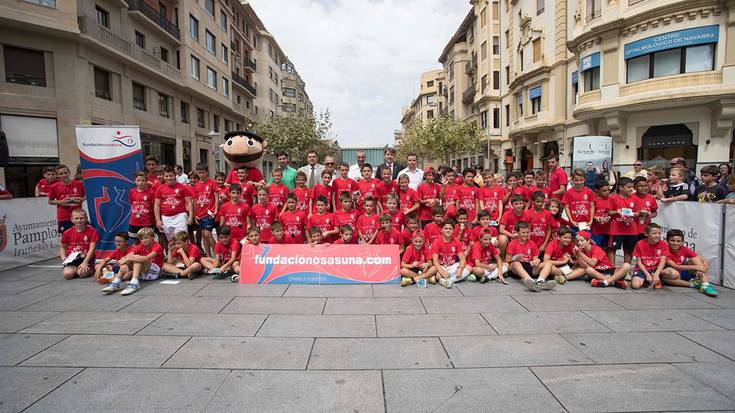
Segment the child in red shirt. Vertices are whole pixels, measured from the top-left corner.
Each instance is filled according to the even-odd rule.
[[[290,234],[285,231],[284,226],[280,221],[274,221],[271,225],[271,232],[272,234],[269,239],[265,240],[264,243],[269,244],[293,244],[295,243],[293,239]]]
[[[135,181],[136,187],[130,190],[128,196],[128,200],[131,207],[128,232],[130,238],[133,238],[135,243],[139,243],[137,236],[137,232],[144,227],[154,227],[155,223],[154,210],[155,194],[153,189],[147,185],[145,172],[140,171],[135,174]]]
[[[47,196],[51,186],[57,181],[57,177],[56,168],[52,166],[48,166],[43,168],[43,178],[39,180],[35,188],[35,197],[45,197]]]
[[[306,215],[311,215],[311,210],[310,208],[311,204],[311,197],[312,189],[306,187],[307,178],[305,172],[299,171],[296,176],[296,185],[292,192],[296,199],[296,210]]]
[[[415,190],[409,187],[410,180],[406,174],[402,174],[398,180],[398,185],[399,185],[397,193],[399,197],[399,203],[401,211],[407,216],[417,212],[420,206],[419,196]]]
[[[123,290],[120,294],[125,296],[135,293],[140,289],[139,284],[139,279],[150,280],[154,280],[158,278],[164,259],[164,254],[162,246],[154,241],[154,230],[148,226],[139,230],[136,234],[141,243],[133,246],[129,254],[120,259],[118,263],[120,267],[127,266],[126,272],[132,273],[131,279],[124,291],[121,283],[122,281],[120,272],[116,275],[114,281],[101,290],[104,294],[108,294]]]
[[[237,169],[236,175],[239,182],[232,182],[237,183],[241,186],[242,191],[241,200],[249,206],[255,205],[254,199],[256,195],[256,190],[255,186],[250,180],[248,168],[244,166]]]
[[[217,189],[218,201],[220,206],[229,201],[229,186],[225,185],[226,176],[224,172],[218,172],[215,177],[215,180],[217,184]]]
[[[446,218],[456,218],[457,210],[457,205],[459,198],[459,191],[462,186],[455,183],[455,174],[452,169],[448,169],[445,173],[443,179],[443,185],[441,193],[442,205],[446,212]]]
[[[379,184],[377,189],[378,205],[381,212],[385,212],[388,209],[386,204],[387,200],[390,195],[396,195],[398,188],[397,182],[392,179],[392,174],[389,168],[384,168],[380,170],[381,172],[381,180]]]
[[[214,249],[214,257],[202,257],[200,261],[202,265],[212,277],[214,279],[221,279],[226,278],[234,274],[239,274],[240,270],[239,260],[240,260],[241,245],[239,241],[231,236],[231,228],[227,225],[221,225],[217,230],[218,239]]]
[[[572,272],[566,275],[566,280],[571,280],[586,275],[592,279],[591,284],[594,287],[606,287],[613,285],[618,288],[623,289],[627,289],[627,284],[624,279],[626,274],[632,267],[628,264],[623,262],[622,266],[616,269],[611,260],[609,260],[604,250],[591,241],[592,236],[586,231],[581,231],[577,233],[576,240],[577,248],[575,249],[576,259],[576,266]]]
[[[164,171],[164,184],[158,186],[155,193],[154,212],[157,227],[163,234],[166,239],[170,239],[176,232],[187,232],[188,228],[187,225],[192,225],[194,221],[194,208],[190,191],[188,187],[176,181],[176,175],[173,167],[167,166]]]
[[[453,238],[455,221],[450,218],[442,223],[441,228],[441,237],[433,242],[431,247],[433,263],[437,270],[437,280],[439,284],[446,288],[451,288],[455,282],[462,281],[470,275],[472,267],[467,265],[465,253],[459,241]]]
[[[168,258],[163,264],[161,275],[165,277],[176,278],[186,277],[192,281],[198,273],[202,271],[203,267],[199,261],[202,257],[198,246],[189,242],[189,236],[187,232],[182,231],[175,234],[169,246]]]
[[[441,190],[441,186],[434,182],[435,173],[433,168],[427,168],[424,172],[424,182],[419,185],[417,191],[420,201],[419,218],[424,226],[432,220],[432,210],[434,207],[439,205],[439,197]]]
[[[592,230],[592,240],[596,246],[605,250],[609,261],[614,262],[615,251],[612,249],[610,231],[610,217],[609,213],[610,207],[610,187],[607,181],[597,181],[595,186],[596,190],[596,195],[594,200],[595,208],[595,212],[593,217]]]
[[[114,238],[115,250],[109,255],[103,259],[100,263],[95,265],[95,270],[94,274],[95,280],[99,283],[105,284],[111,282],[114,278],[115,273],[120,272],[121,279],[125,281],[130,280],[131,274],[126,270],[128,270],[127,266],[119,266],[119,261],[130,252],[129,239],[128,233],[123,231],[116,234]]]
[[[666,262],[667,258],[670,254],[667,243],[661,239],[662,232],[660,226],[656,224],[649,224],[645,230],[645,234],[646,238],[641,240],[636,243],[633,251],[633,256],[637,258],[637,267],[633,271],[633,276],[631,280],[631,287],[634,289],[639,289],[647,282],[655,289],[659,289],[662,287],[661,278],[676,279],[679,275],[677,271],[672,268],[666,268]]]
[[[442,230],[441,230],[444,220],[445,212],[442,207],[437,205],[433,209],[432,213],[433,221],[424,227],[424,233],[426,242],[430,245],[433,245],[434,242],[442,236]]]
[[[86,212],[82,209],[76,209],[70,213],[73,227],[66,230],[62,235],[59,251],[59,255],[63,264],[63,275],[65,279],[81,278],[85,278],[94,274],[95,250],[99,236],[96,230],[88,224]],[[70,255],[76,254],[76,258],[66,262]]]
[[[278,213],[277,207],[268,203],[268,190],[264,187],[260,187],[257,192],[257,202],[251,209],[251,219],[252,225],[258,229],[259,237],[266,240],[270,238],[271,234],[270,225],[276,220]]]
[[[358,189],[357,184],[354,180],[348,177],[349,171],[349,165],[345,162],[341,162],[339,165],[339,170],[340,176],[334,179],[332,183],[333,191],[333,197],[332,204],[336,212],[339,208],[341,201],[341,196],[344,194],[348,194],[351,201],[357,193]]]
[[[495,221],[496,227],[503,213],[503,199],[505,192],[503,188],[496,184],[494,182],[492,173],[488,172],[483,173],[484,187],[480,188],[479,195],[480,209],[488,212],[490,217],[490,222]]]
[[[436,274],[437,270],[433,263],[432,253],[429,246],[425,242],[423,231],[417,229],[412,235],[411,245],[407,247],[402,257],[400,273],[402,277],[401,282],[401,286],[406,286],[416,283],[416,280],[425,279],[432,284],[436,283]]]
[[[552,235],[552,239],[556,230],[561,227],[565,227],[569,226],[569,222],[563,218],[562,213],[564,212],[564,208],[560,200],[552,197],[547,200],[546,208],[552,216],[553,220],[551,223]]]
[[[539,274],[541,261],[538,257],[539,251],[536,245],[530,239],[530,226],[526,221],[521,221],[516,224],[517,237],[508,243],[505,258],[511,272],[515,276],[521,278],[524,285],[531,290],[537,292],[548,289],[552,289],[556,286],[556,282],[552,280],[548,281],[544,280],[540,280],[534,281],[531,276]]]
[[[677,271],[679,275],[677,278],[663,278],[664,283],[671,285],[696,288],[701,292],[712,297],[717,297],[719,294],[709,282],[706,273],[709,269],[709,262],[694,251],[684,245],[684,232],[678,229],[672,229],[667,232],[667,241],[669,248],[669,253],[667,257],[667,265]]]
[[[322,241],[326,243],[331,243],[335,239],[339,232],[339,229],[335,227],[334,219],[331,213],[327,213],[327,204],[328,200],[325,195],[320,195],[316,200],[316,212],[308,217],[308,225],[310,234],[313,228],[318,228],[321,234]]]
[[[363,212],[363,204],[366,198],[370,197],[375,200],[378,197],[379,193],[380,180],[372,177],[373,171],[372,166],[367,163],[362,166],[361,172],[363,179],[357,182],[359,194],[357,198],[357,209],[359,212]]]
[[[514,195],[511,201],[512,208],[506,211],[503,215],[500,222],[500,228],[498,242],[501,253],[504,253],[505,250],[510,241],[517,238],[516,228],[516,224],[524,219],[524,215],[525,203],[523,199],[520,195]],[[529,237],[530,235],[530,229],[529,231]]]
[[[333,200],[334,202],[333,188],[330,183],[332,179],[332,174],[328,171],[324,170],[321,175],[322,181],[323,182],[315,184],[311,190],[310,201],[311,205],[310,210],[313,215],[317,210],[317,199],[320,197],[324,197],[326,201],[326,212],[333,212]]]
[[[472,223],[477,223],[477,212],[479,209],[479,203],[478,199],[479,193],[479,189],[474,183],[475,175],[473,168],[466,168],[463,172],[464,183],[458,190],[458,208],[465,209],[468,214],[468,221]]]
[[[468,253],[471,246],[473,242],[472,237],[471,229],[468,223],[468,212],[464,208],[460,208],[457,212],[456,226],[455,227],[453,237],[461,243],[464,253]]]
[[[414,232],[420,229],[419,221],[415,213],[410,215],[406,216],[405,227],[401,233],[404,241],[404,245],[408,245],[411,244],[412,238]],[[426,236],[425,234],[422,230],[422,235]],[[431,246],[430,245],[427,241],[427,246]]]
[[[353,232],[352,226],[348,225],[342,225],[339,227],[340,231],[340,236],[334,243],[335,245],[339,245],[356,244],[355,237]]]
[[[572,173],[572,188],[566,191],[563,195],[561,200],[565,207],[566,214],[572,227],[580,228],[578,230],[589,230],[592,224],[595,211],[595,206],[594,202],[595,196],[591,189],[584,186],[586,174],[582,169],[577,168]]]
[[[380,226],[379,216],[375,212],[375,199],[371,196],[369,196],[363,200],[364,212],[358,217],[355,225],[359,237],[359,241],[364,244],[372,244]]]
[[[215,181],[209,178],[208,172],[209,166],[204,163],[199,163],[195,167],[196,175],[199,179],[193,188],[195,205],[195,217],[201,236],[202,246],[205,256],[210,256],[214,249],[215,241],[212,235],[212,231],[215,227],[215,216],[217,215],[219,206],[219,199],[217,195],[217,185]]]
[[[289,193],[289,188],[282,182],[283,172],[279,169],[275,169],[272,173],[273,182],[268,185],[268,203],[276,207],[279,212],[282,212],[286,199]]]
[[[398,197],[396,193],[392,193],[387,195],[384,201],[385,208],[386,209],[382,212],[390,215],[392,219],[391,225],[394,230],[402,231],[403,227],[405,223],[405,215],[398,208]]]
[[[251,217],[252,212],[248,204],[241,202],[241,188],[239,184],[230,184],[230,197],[231,201],[227,202],[219,208],[218,214],[220,226],[229,226],[231,233],[231,237],[238,241],[244,238],[248,229],[251,225]]]
[[[404,246],[403,238],[400,232],[391,226],[392,217],[388,214],[384,214],[380,216],[380,230],[376,233],[373,244],[380,245],[399,245],[399,252],[403,254]]]
[[[296,209],[297,200],[295,194],[288,194],[284,207],[284,211],[281,213],[279,218],[284,227],[285,232],[289,234],[292,239],[292,243],[297,244],[304,244],[306,240],[306,215]]]
[[[469,279],[476,278],[481,284],[497,278],[499,282],[506,284],[503,274],[507,271],[507,266],[503,265],[499,251],[495,247],[492,242],[494,237],[492,229],[488,227],[483,228],[478,237],[478,241],[473,244],[468,255],[468,264],[472,266],[472,274]],[[486,218],[489,220],[489,214]]]
[[[652,222],[651,220],[657,216],[658,208],[658,204],[655,198],[650,193],[650,188],[648,180],[644,177],[638,177],[634,179],[635,192],[632,197],[635,199],[638,212],[637,223],[639,238],[642,238],[646,227]]]
[[[69,168],[65,165],[58,165],[56,169],[59,180],[49,187],[48,198],[48,204],[57,206],[57,214],[58,230],[61,235],[68,229],[73,226],[71,214],[73,210],[81,208],[84,201],[85,191],[82,182],[71,179]]]
[[[343,192],[340,196],[340,201],[341,209],[333,213],[332,215],[334,219],[334,225],[340,227],[347,225],[352,229],[356,224],[358,213],[352,209],[352,197],[347,192]],[[353,238],[351,243],[356,244],[358,239],[357,231],[351,231]],[[339,234],[342,234],[341,229]]]
[[[620,177],[618,184],[618,194],[614,195],[610,197],[610,207],[608,214],[612,217],[610,223],[610,232],[614,237],[614,241],[613,250],[616,251],[622,248],[624,253],[624,263],[631,263],[633,250],[638,240],[638,231],[636,220],[638,213],[638,204],[632,196],[634,185],[632,180],[625,177]]]
[[[545,251],[538,278],[540,280],[546,280],[550,275],[557,284],[564,284],[566,281],[565,274],[569,274],[572,270],[576,256],[574,249],[573,236],[571,229],[562,226],[557,232],[557,239],[550,241]]]
[[[313,247],[314,246],[323,244],[323,239],[322,234],[320,229],[316,227],[314,227],[309,229],[308,234],[309,232],[309,245]]]
[[[545,199],[544,195],[541,191],[537,191],[532,194],[532,203],[533,207],[525,211],[523,219],[530,224],[531,232],[531,240],[538,246],[540,251],[545,251],[551,238],[553,217],[549,211],[543,208]]]
[[[478,213],[478,218],[479,224],[473,227],[471,231],[471,238],[474,244],[480,240],[480,236],[484,233],[486,229],[490,231],[492,235],[493,239],[493,245],[496,245],[497,243],[498,232],[496,228],[490,225],[491,220],[489,211],[484,210],[480,210]]]

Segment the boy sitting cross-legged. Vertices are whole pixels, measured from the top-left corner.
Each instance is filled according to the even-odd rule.
[[[573,237],[571,228],[565,227],[561,227],[556,232],[558,238],[550,242],[544,252],[541,267],[538,278],[540,280],[545,280],[551,275],[557,284],[563,284],[567,281],[563,274],[571,272],[571,267],[575,260]]]
[[[180,231],[175,234],[169,245],[169,252],[167,260],[163,265],[161,275],[165,277],[174,278],[186,277],[191,280],[195,278],[198,273],[202,271],[202,265],[199,261],[201,258],[201,253],[197,245],[190,243],[188,233],[184,231]]]
[[[454,231],[455,221],[451,219],[447,219],[441,226],[441,237],[433,242],[431,249],[433,256],[434,265],[437,269],[437,276],[439,284],[447,288],[451,288],[454,283],[463,280],[468,277],[472,268],[467,265],[465,254],[460,243],[453,237]]]
[[[435,275],[437,270],[432,261],[432,253],[428,245],[426,245],[423,231],[417,230],[413,233],[411,244],[407,247],[405,252],[402,257],[400,273],[402,277],[401,282],[401,286],[406,286],[416,283],[416,280],[425,279],[432,284],[436,284],[436,279]]]
[[[122,267],[127,266],[127,272],[132,273],[131,279],[127,286],[121,293],[121,295],[129,295],[135,293],[140,289],[139,284],[139,279],[148,280],[154,280],[158,278],[164,259],[164,252],[162,247],[154,239],[154,232],[152,228],[148,227],[144,227],[137,231],[137,236],[141,243],[134,245],[129,254],[119,260],[118,264]],[[101,290],[105,294],[109,294],[122,290],[122,273],[118,272],[113,281]]]
[[[95,265],[95,279],[98,283],[105,284],[112,281],[110,274],[114,280],[114,273],[120,272],[123,280],[128,281],[131,276],[127,271],[127,266],[119,267],[119,261],[130,252],[129,239],[128,233],[123,231],[116,234],[114,240],[116,249],[99,263]]]
[[[467,279],[471,281],[473,277],[481,283],[497,278],[499,282],[505,283],[503,274],[507,271],[507,266],[503,264],[499,252],[492,243],[494,236],[493,228],[486,228],[480,233],[477,241],[473,243],[468,256],[468,260],[472,268],[472,275]]]
[[[627,284],[624,279],[626,274],[631,268],[630,264],[624,263],[616,269],[609,259],[606,252],[592,241],[592,237],[590,233],[586,231],[579,231],[576,238],[577,248],[575,249],[576,259],[576,268],[565,277],[570,280],[586,275],[591,279],[591,285],[594,287],[607,287],[613,285],[618,288],[623,289],[627,289]]]
[[[637,268],[633,270],[633,274],[631,282],[632,288],[637,289],[641,288],[646,281],[652,288],[657,289],[662,288],[661,279],[673,280],[679,278],[678,272],[672,268],[666,268],[666,259],[669,254],[668,244],[661,239],[661,227],[656,224],[649,224],[645,229],[645,238],[636,243],[633,252],[633,257],[637,258]]]
[[[208,257],[201,257],[201,265],[211,274],[213,279],[221,279],[226,278],[235,273],[240,273],[240,267],[239,262],[241,246],[237,239],[231,236],[231,230],[229,226],[223,225],[217,231],[218,240],[215,246],[215,253],[214,258]]]
[[[709,269],[709,262],[694,251],[684,245],[684,232],[678,229],[672,229],[667,232],[667,240],[669,251],[666,262],[667,266],[677,270],[679,277],[670,279],[664,278],[663,280],[665,284],[679,286],[696,288],[701,292],[712,297],[717,297],[719,294],[709,282],[706,273]]]
[[[533,291],[539,292],[545,289],[552,289],[558,284],[552,280],[548,281],[542,280],[534,281],[531,275],[537,275],[540,271],[540,263],[538,247],[530,239],[530,225],[524,221],[520,221],[515,226],[517,237],[508,243],[506,250],[506,261],[509,265],[510,273],[521,279],[524,285]]]

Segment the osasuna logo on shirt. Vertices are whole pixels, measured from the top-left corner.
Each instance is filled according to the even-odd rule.
[[[265,211],[265,215],[269,215],[269,210],[266,209]]]
[[[588,200],[588,196],[587,194],[583,194],[583,198],[586,202]]]
[[[179,189],[177,189],[179,188],[175,189],[175,194],[178,195],[179,193]]]
[[[238,215],[241,214],[241,208],[239,208],[238,207],[237,212]]]
[[[300,222],[300,217],[298,216],[297,215],[296,220],[297,223]]]
[[[147,195],[144,195],[143,197],[143,201],[147,201],[148,199]]]

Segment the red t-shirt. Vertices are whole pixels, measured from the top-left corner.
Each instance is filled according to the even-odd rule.
[[[238,241],[244,238],[247,232],[247,218],[251,213],[251,208],[243,202],[236,204],[228,202],[223,205],[219,208],[220,225],[226,225],[230,227],[231,231],[231,238],[232,238]]]
[[[516,215],[514,211],[511,209],[503,213],[503,215],[500,221],[500,225],[504,225],[506,231],[511,232],[509,233],[516,234],[516,224],[524,219],[525,216],[523,212],[519,215]]]
[[[323,196],[327,199],[326,206],[326,211],[331,213],[332,209],[332,202],[333,186],[325,186],[320,183],[315,185],[311,190],[311,194],[310,196],[313,201],[312,213],[315,214],[317,213],[317,199],[319,196]]]
[[[254,205],[254,199],[257,192],[255,187],[253,184],[245,182],[246,183],[240,183],[242,191],[241,197],[242,201],[250,206]],[[229,196],[229,189],[228,194]]]
[[[357,186],[360,194],[357,200],[357,206],[360,211],[362,211],[364,199],[369,196],[373,197],[376,201],[376,204],[379,197],[379,186],[381,182],[377,179],[374,178],[369,180],[361,180],[357,182]]]
[[[78,231],[76,227],[68,228],[62,235],[61,243],[67,246],[65,250],[67,256],[74,252],[80,252],[80,257],[85,257],[91,243],[99,241],[99,236],[96,230],[88,224],[82,231]]]
[[[491,232],[491,236],[493,237],[497,237],[498,235],[498,230],[494,227],[490,226],[486,227],[483,227],[478,225],[478,226],[473,227],[471,233],[471,239],[476,242],[478,242],[479,241],[481,236],[484,232],[484,231],[489,229]]]
[[[643,265],[649,271],[657,269],[661,256],[667,256],[670,254],[668,245],[665,241],[661,240],[655,244],[651,245],[645,238],[636,243],[633,253],[633,256],[637,258]]]
[[[399,210],[394,211],[393,213],[386,211],[383,213],[388,214],[392,217],[391,223],[391,227],[396,230],[401,231],[402,230],[405,223],[405,215]]]
[[[49,189],[48,195],[48,199],[60,201],[70,197],[84,198],[85,192],[82,182],[73,179],[68,185],[60,181],[55,182]],[[57,205],[57,221],[70,221],[72,211],[82,207],[81,202],[73,205]]]
[[[264,180],[262,172],[257,168],[246,167],[246,180],[253,182],[259,182]],[[237,173],[237,169],[231,169],[226,179],[226,183],[230,184],[235,183],[240,183]]]
[[[432,259],[432,253],[430,247],[425,244],[420,250],[416,250],[413,245],[409,245],[406,249],[403,255],[402,260],[404,263],[411,264],[415,262],[422,264]]]
[[[333,244],[338,245],[348,245],[355,244],[357,243],[353,236],[348,242],[344,242],[343,237],[342,239],[341,236],[338,239],[333,242]]]
[[[131,252],[131,248],[127,245],[123,247],[115,249],[108,257],[109,259],[117,261],[129,254]]]
[[[636,220],[632,217],[626,217],[620,214],[613,216],[610,222],[610,234],[615,235],[638,235]],[[632,197],[623,197],[617,194],[610,196],[610,210],[620,211],[622,207],[630,209],[634,212],[637,212],[637,201]]]
[[[597,259],[597,264],[593,267],[597,270],[601,271],[605,271],[610,270],[616,268],[612,264],[608,258],[606,253],[603,249],[596,245],[591,245],[590,252],[585,254],[590,258]]]
[[[378,185],[377,191],[377,195],[382,206],[385,207],[386,200],[387,200],[386,196],[392,193],[397,193],[398,185],[396,181],[391,180],[387,185],[385,182],[381,181]]]
[[[553,219],[550,212],[548,210],[542,209],[539,213],[533,208],[525,211],[522,219],[530,223],[530,240],[534,242],[538,247],[542,246],[550,229]]]
[[[401,191],[399,187],[398,192],[399,198],[399,207],[401,211],[405,214],[408,209],[412,208],[415,204],[419,202],[419,197],[417,192],[413,189],[409,188],[405,191]]]
[[[610,222],[609,218],[611,218],[608,213],[610,209],[610,199],[608,198],[595,197],[594,201],[595,207],[595,212],[594,216],[599,218],[608,219],[607,222],[600,223],[595,220],[592,225],[592,233],[596,235],[603,235],[610,234]]]
[[[40,194],[43,194],[40,196],[46,196],[49,192],[51,186],[57,182],[59,181],[57,180],[52,183],[48,183],[48,182],[45,178],[41,178],[37,184],[36,186],[38,189]]]
[[[280,216],[280,220],[284,228],[284,232],[290,235],[294,244],[303,244],[305,240],[306,214],[296,211],[284,211]]]
[[[278,215],[278,209],[274,205],[268,204],[264,206],[258,203],[251,207],[250,214],[254,225],[260,230],[260,239],[268,239],[272,234],[270,228],[271,224],[274,222]]]
[[[491,221],[498,221],[500,217],[499,214],[499,208],[502,202],[505,192],[501,187],[494,185],[491,187],[484,187],[479,189],[479,197],[486,212],[487,210],[490,214]]]
[[[420,200],[426,200],[431,198],[438,199],[440,194],[441,186],[435,183],[430,185],[425,182],[420,184],[417,190],[418,195]],[[419,208],[419,219],[423,221],[432,220],[432,206],[422,204]]]
[[[440,265],[445,266],[450,266],[459,261],[458,254],[463,253],[462,245],[457,240],[452,238],[449,242],[444,241],[444,239],[440,237],[431,244],[431,248],[432,254],[437,254]]]
[[[334,225],[335,221],[331,213],[326,213],[322,215],[315,213],[308,218],[308,228],[317,227],[323,232],[330,231],[334,230]],[[335,236],[331,236],[327,238],[329,239],[324,239],[323,242],[332,242],[335,238]]]
[[[631,197],[636,200],[636,208],[639,212],[642,211],[647,211],[653,213],[657,212],[659,208],[658,204],[655,198],[651,195],[647,194],[642,197],[636,194]],[[645,227],[652,222],[650,217],[639,217],[635,220],[637,225],[639,234],[645,233]]]
[[[466,224],[461,232],[460,230],[460,225],[456,223],[453,234],[453,238],[459,241],[462,246],[464,252],[469,246],[470,242],[472,239],[472,232],[470,227]]]
[[[459,198],[458,205],[458,209],[462,208],[468,211],[468,219],[471,223],[476,219],[477,215],[477,202],[479,194],[479,188],[474,186],[461,186],[458,191]]]
[[[539,249],[533,241],[528,241],[522,244],[519,239],[513,239],[506,248],[506,256],[512,257],[517,255],[521,258],[517,261],[530,263],[534,259],[538,257],[539,253]]]
[[[311,198],[311,194],[312,190],[306,187],[302,188],[295,187],[292,193],[296,196],[297,200],[296,206],[296,210],[300,212],[306,213],[308,212],[309,202]]]
[[[289,188],[285,184],[281,183],[282,184],[270,184],[268,187],[268,203],[275,206],[280,210],[283,206],[289,193]]]
[[[154,204],[155,194],[153,189],[147,187],[144,191],[140,191],[136,188],[131,189],[129,193],[128,199],[131,209],[129,225],[143,227],[151,227],[155,224],[154,209]]]
[[[444,191],[442,198],[442,204],[446,212],[446,216],[454,218],[455,216],[456,218],[457,208],[456,204],[460,197],[460,190],[462,186],[452,183],[445,186]]]
[[[552,193],[557,191],[561,188],[565,188],[568,182],[568,178],[566,172],[560,167],[558,167],[549,173],[549,180],[548,187]],[[553,195],[554,198],[561,200],[562,197],[558,195]]]
[[[358,187],[356,182],[350,178],[344,178],[338,177],[333,180],[332,185],[334,193],[336,198],[336,202],[339,202],[339,198],[342,193],[347,192],[352,197],[353,192],[357,191]]]
[[[231,236],[228,243],[226,244],[219,240],[215,245],[215,254],[220,260],[221,264],[230,260],[232,251],[235,251],[236,260],[239,260],[240,253],[241,249],[241,245],[239,241]]]
[[[672,251],[674,250],[669,249],[668,257],[675,263],[679,265],[685,265],[689,259],[697,256],[697,253],[687,247],[682,245],[677,251]]]
[[[562,246],[559,240],[551,240],[547,245],[545,251],[545,255],[548,255],[552,261],[557,261],[562,260],[565,254],[572,256],[574,255],[574,243],[572,242],[565,247]]]
[[[401,231],[401,235],[403,239],[404,245],[411,245],[412,241],[413,231],[412,231],[406,227],[405,229]],[[427,247],[431,243],[426,243]]]
[[[148,187],[154,189],[155,192],[155,190],[160,183],[159,181],[156,173],[150,173],[146,175],[146,183]]]
[[[217,185],[215,181],[211,179],[209,179],[203,182],[201,180],[194,185],[193,190],[195,201],[195,216],[200,219],[208,216],[208,211],[214,212],[215,206],[215,198],[217,190]]]
[[[363,241],[365,242],[369,241],[372,237],[380,228],[379,215],[374,213],[369,216],[363,213],[358,217],[355,225],[357,230],[362,233]]]
[[[173,186],[166,184],[161,185],[156,189],[155,198],[160,200],[160,210],[162,216],[172,216],[187,212],[186,197],[190,197],[190,189],[186,186],[176,182]]]
[[[400,231],[391,228],[388,232],[381,230],[378,231],[375,239],[374,244],[381,245],[404,245],[403,238]]]
[[[136,255],[145,256],[149,255],[153,252],[157,253],[151,260],[152,263],[157,265],[160,268],[163,264],[164,256],[163,249],[159,243],[153,242],[150,247],[146,247],[144,243],[141,243],[133,246],[131,252]]]
[[[490,264],[494,262],[494,258],[498,256],[499,252],[496,248],[491,242],[487,247],[483,247],[480,242],[473,243],[473,245],[468,255],[468,263],[471,265],[477,265],[478,262],[485,264]]]
[[[217,187],[217,192],[219,199],[219,204],[222,205],[230,200],[229,195],[229,186],[225,186],[221,188]]]
[[[583,187],[580,191],[572,188],[564,193],[562,197],[562,203],[567,206],[568,206],[571,214],[571,218],[573,221],[578,223],[583,222],[587,223],[590,219],[591,206],[594,201],[595,197],[594,193],[588,187]]]
[[[441,227],[435,223],[431,222],[424,227],[424,232],[425,240],[429,245],[433,245],[434,241],[441,238],[442,234]]]
[[[201,252],[196,244],[192,243],[188,243],[186,250],[186,254],[190,260],[194,262],[198,262],[201,258]],[[183,256],[177,248],[173,253],[173,257],[178,261],[183,262]]]
[[[357,221],[358,215],[357,211],[352,210],[345,212],[344,210],[340,210],[333,213],[332,215],[334,219],[334,227],[339,228],[343,225],[348,225],[353,228],[353,233],[351,241],[353,243],[357,243],[358,235],[358,231],[354,228]]]
[[[511,201],[511,200],[514,195],[519,195],[523,198],[524,202],[528,202],[530,198],[529,192],[525,186],[516,186],[511,190],[510,195],[508,202],[510,205]]]
[[[284,232],[282,238],[280,239],[276,239],[275,235],[272,235],[263,243],[268,244],[293,244],[295,243],[293,239],[288,233]]]

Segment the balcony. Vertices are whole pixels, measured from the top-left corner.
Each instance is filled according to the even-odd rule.
[[[469,75],[471,75],[475,73],[477,69],[478,65],[477,56],[473,53],[472,58],[472,59],[465,64],[465,73]]]
[[[169,20],[157,10],[142,0],[130,0],[129,10],[134,13],[130,15],[143,15],[147,20],[151,21],[166,34],[178,42],[180,42],[180,30],[174,23]]]
[[[246,59],[245,62],[245,68],[252,71],[252,72],[256,72],[256,62],[249,59]]]
[[[257,92],[256,88],[249,84],[248,81],[239,75],[233,72],[232,71],[231,76],[234,83],[234,84],[242,88],[248,92],[253,96],[251,97],[256,97],[256,92]]]
[[[470,104],[473,103],[474,98],[476,94],[476,85],[472,84],[463,92],[462,97],[462,102],[466,104]]]

